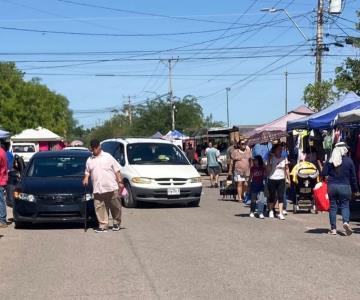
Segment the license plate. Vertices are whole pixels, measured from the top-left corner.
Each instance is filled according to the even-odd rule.
[[[180,195],[180,188],[169,188],[167,191],[167,193],[169,196]]]

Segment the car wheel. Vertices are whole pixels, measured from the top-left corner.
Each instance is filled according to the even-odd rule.
[[[137,202],[134,198],[132,192],[131,187],[129,183],[126,183],[125,186],[128,192],[128,196],[123,199],[123,203],[126,208],[136,208],[137,206]]]
[[[201,200],[197,200],[192,202],[191,202],[187,205],[190,207],[199,207],[200,201]]]

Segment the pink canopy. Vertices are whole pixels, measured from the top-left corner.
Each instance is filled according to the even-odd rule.
[[[249,138],[249,144],[262,143],[266,142],[271,141],[271,137],[278,139],[286,135],[287,122],[299,119],[312,114],[315,113],[307,107],[303,105],[281,117],[267,124],[260,126],[245,135]]]

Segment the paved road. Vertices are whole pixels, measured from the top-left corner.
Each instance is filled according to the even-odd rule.
[[[327,215],[290,215],[286,221],[250,219],[247,215],[248,209],[237,203],[219,201],[216,190],[205,189],[200,208],[172,207],[161,207],[155,206],[139,209],[125,210],[124,231],[99,234],[89,231],[85,234],[80,227],[38,227],[26,230],[16,230],[12,227],[0,231],[0,264],[1,268],[0,299],[287,299],[360,299],[360,223],[354,223],[355,234],[351,237],[331,236],[327,234]]]

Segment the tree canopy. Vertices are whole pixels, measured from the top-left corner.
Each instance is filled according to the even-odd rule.
[[[45,127],[65,137],[71,134],[72,129],[76,127],[76,123],[73,118],[71,110],[69,108],[69,101],[63,96],[52,91],[45,85],[41,83],[39,79],[35,78],[29,81],[24,81],[24,74],[16,68],[15,63],[0,63],[0,127],[1,127],[13,133],[18,133],[27,128],[35,128],[40,126]]]
[[[149,100],[143,104],[131,107],[132,115],[132,122],[131,126],[128,112],[125,108],[121,113],[114,116],[109,120],[105,121],[104,125],[94,128],[89,134],[88,139],[94,138],[103,139],[118,136],[150,136],[159,130],[162,134],[166,134],[172,128],[171,111],[171,105],[169,101],[162,99]],[[212,116],[204,118],[202,108],[194,96],[189,95],[178,101],[175,102],[175,111],[176,129],[188,134],[210,124],[215,124],[221,127],[224,123],[213,121]]]

